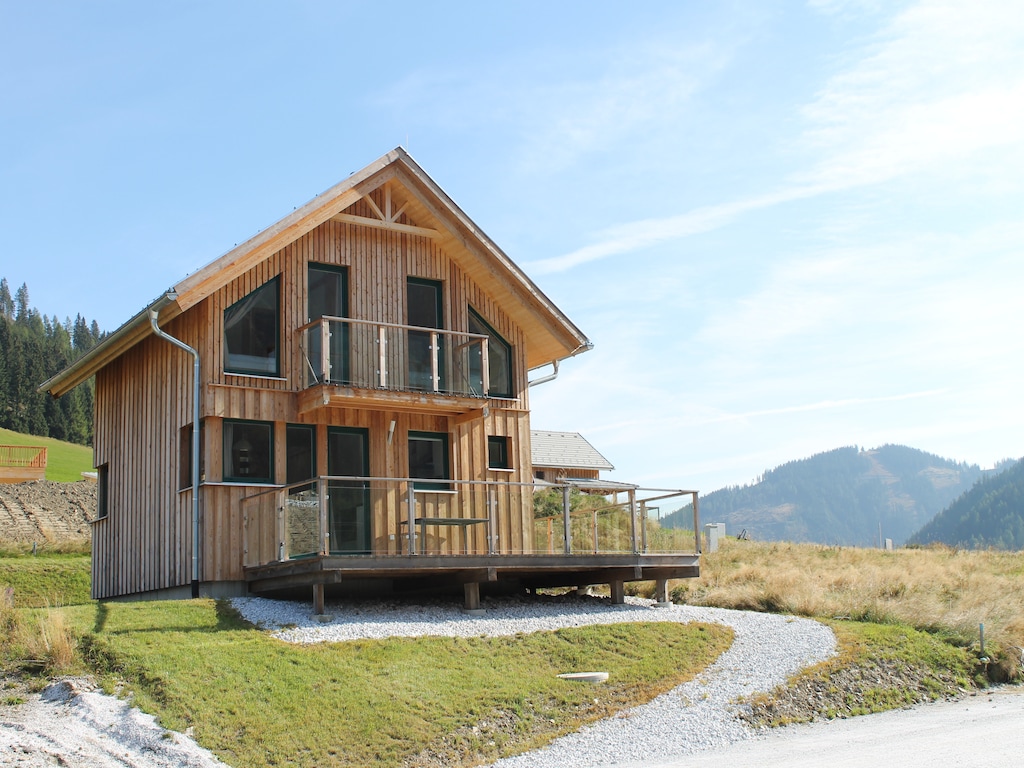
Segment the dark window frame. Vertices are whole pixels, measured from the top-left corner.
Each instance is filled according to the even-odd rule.
[[[275,484],[275,464],[274,447],[275,437],[274,422],[270,421],[231,419],[224,419],[222,430],[222,450],[223,481],[227,483],[241,483],[259,485]],[[234,426],[264,427],[269,430],[267,444],[267,452],[266,462],[268,470],[266,474],[235,474],[228,471],[234,469],[234,451],[238,444],[236,440],[229,445],[228,438],[229,432],[234,440]]]
[[[287,486],[304,480],[316,478],[318,474],[317,467],[317,432],[316,425],[287,423],[285,428],[286,432],[285,442],[286,446],[285,466],[286,477],[285,482]],[[309,440],[311,474],[307,477],[296,477],[293,472],[293,447],[292,438],[300,431],[305,432]]]
[[[469,305],[468,310],[468,326],[471,333],[482,333],[488,336],[488,348],[490,383],[487,396],[514,399],[513,350],[512,345],[494,329],[492,325],[479,312]],[[506,374],[499,386],[494,375],[494,368],[497,357],[494,353],[497,348],[502,350],[506,360]],[[474,321],[483,327],[474,331]]]
[[[511,462],[510,439],[506,436],[487,436],[487,460],[489,469],[508,470],[513,469]]]
[[[193,484],[191,471],[192,467],[192,433],[193,423],[190,422],[179,429],[179,458],[178,491],[191,489]],[[200,483],[205,480],[204,466],[205,462],[205,419],[200,419],[199,436],[199,463]]]
[[[109,517],[109,462],[96,467],[97,473],[97,497],[96,520],[105,519]]]
[[[281,336],[281,307],[280,276],[275,276],[227,308],[223,312],[223,364],[225,373],[240,375],[259,376],[281,378],[282,341]],[[257,309],[264,293],[273,290],[274,326],[273,369],[254,366],[247,367],[237,358],[246,357],[256,360],[265,357],[260,355],[248,355],[238,350],[232,351],[232,341],[229,335],[232,326],[243,322],[243,316]],[[251,339],[245,343],[254,344]],[[267,354],[266,359],[270,360],[271,356]]]
[[[451,475],[450,442],[448,433],[438,432],[414,431],[410,430],[408,434],[409,477],[413,479],[413,487],[418,490],[440,490],[447,491],[451,490]],[[414,465],[413,442],[442,444],[440,474],[416,474],[423,471],[422,464],[418,466]]]

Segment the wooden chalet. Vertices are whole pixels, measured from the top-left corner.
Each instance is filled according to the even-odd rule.
[[[397,148],[175,285],[70,367],[40,386],[56,398],[95,375],[95,458],[100,504],[93,526],[93,597],[267,594],[311,588],[321,610],[325,588],[363,591],[463,585],[468,608],[477,608],[481,585],[545,586],[608,583],[619,600],[625,581],[696,576],[700,540],[672,553],[643,551],[642,501],[631,495],[627,512],[628,543],[603,546],[595,526],[592,542],[578,543],[567,508],[557,543],[534,521],[528,373],[590,349],[590,341],[403,151]]]

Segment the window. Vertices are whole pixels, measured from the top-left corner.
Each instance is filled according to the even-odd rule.
[[[179,477],[178,488],[181,490],[192,487],[192,423],[179,428]],[[200,481],[205,480],[204,465],[204,425],[201,420],[200,425],[199,463],[200,469]]]
[[[225,482],[274,483],[273,460],[273,423],[268,422],[224,420],[223,429],[223,478]]]
[[[509,438],[502,436],[488,436],[488,467],[492,469],[512,469],[509,460]]]
[[[409,449],[409,477],[435,482],[415,482],[414,487],[418,489],[433,490],[450,490],[450,483],[437,481],[450,480],[449,470],[448,435],[443,433],[415,432],[410,431],[408,439]]]
[[[304,480],[311,479],[317,475],[316,466],[316,428],[312,425],[305,425],[289,424],[286,428],[286,483],[290,485]]]
[[[489,386],[487,395],[495,397],[514,398],[512,378],[512,347],[476,312],[471,307],[468,313],[469,321],[468,326],[470,333],[487,335]],[[482,381],[481,358],[479,347],[475,347],[470,364],[470,374],[474,382]]]
[[[97,468],[97,509],[96,518],[100,519],[108,517],[109,511],[109,464],[103,464]]]
[[[274,278],[225,310],[224,315],[224,372],[253,375],[280,376],[279,349],[279,279]]]

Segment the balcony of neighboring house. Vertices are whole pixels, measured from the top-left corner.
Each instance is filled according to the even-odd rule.
[[[620,484],[615,488],[588,488],[584,494],[572,483],[559,484],[342,476],[329,476],[262,491],[242,499],[244,568],[251,592],[264,593],[310,586],[322,590],[325,585],[373,579],[419,587],[429,582],[467,585],[467,607],[473,607],[481,584],[504,581],[531,588],[605,583],[611,585],[613,599],[622,600],[622,585],[627,581],[654,580],[663,586],[668,579],[698,576],[700,545],[696,491],[647,489]],[[693,528],[688,530],[662,528],[658,517],[661,509],[692,506]]]
[[[306,324],[297,330],[306,385],[299,398],[299,413],[332,406],[461,414],[482,409],[493,399],[516,402],[508,374],[510,351],[503,342],[484,333],[457,332],[438,328],[371,321],[342,317],[326,316]]]

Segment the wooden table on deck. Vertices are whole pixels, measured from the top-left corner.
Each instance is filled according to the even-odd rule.
[[[426,554],[426,527],[430,525],[437,526],[458,526],[463,528],[464,554],[468,554],[468,540],[464,530],[471,525],[489,523],[489,518],[461,518],[439,517],[415,517],[413,523],[419,526],[420,554]],[[408,526],[408,520],[401,520],[401,526]],[[407,540],[407,535],[403,535],[403,539]]]

